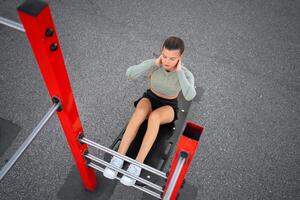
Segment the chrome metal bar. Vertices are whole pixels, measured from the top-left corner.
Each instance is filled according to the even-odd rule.
[[[20,31],[25,32],[25,30],[23,26],[23,25],[8,19],[1,17],[0,18],[0,24],[2,24],[10,27]]]
[[[116,167],[105,161],[94,156],[89,153],[90,154],[85,155],[85,157],[90,159],[103,165],[113,169],[114,170],[136,180],[147,185],[148,186],[159,191],[159,192],[163,192],[163,191],[162,187],[144,179],[137,176],[132,175],[126,171],[122,169]]]
[[[117,152],[106,147],[96,143],[84,137],[83,138],[79,140],[84,143],[92,146],[99,149],[111,154],[122,159],[126,161],[134,164],[157,175],[165,179],[167,179],[167,175],[165,173],[154,168],[139,162],[133,159],[118,153],[119,152]]]
[[[50,109],[44,116],[38,124],[33,131],[27,138],[15,153],[10,159],[4,166],[1,170],[0,173],[0,182],[6,174],[11,168],[22,154],[31,143],[36,136],[40,131],[46,123],[60,106],[60,103],[54,103]]]
[[[163,198],[164,200],[168,200],[170,199],[175,186],[177,182],[177,180],[179,176],[186,159],[187,158],[184,158],[180,157],[176,167],[173,175],[172,176],[171,180],[167,189],[166,193]]]
[[[161,198],[160,194],[157,193],[150,190],[146,188],[145,188],[135,185],[132,186],[140,190],[153,196],[159,199],[161,199]],[[93,168],[101,172],[105,171],[103,170],[105,169],[98,166],[93,163],[89,163],[88,166]],[[120,178],[118,177],[115,178],[118,180],[120,180]]]

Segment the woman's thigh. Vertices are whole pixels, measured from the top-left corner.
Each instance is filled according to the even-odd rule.
[[[171,106],[167,105],[158,108],[151,112],[149,117],[150,119],[158,121],[161,125],[164,124],[169,123],[173,121],[175,116],[174,110]]]
[[[144,98],[141,99],[138,103],[135,110],[135,114],[140,115],[138,116],[143,117],[148,118],[151,112],[152,112],[152,108],[151,103],[149,99],[144,97]]]

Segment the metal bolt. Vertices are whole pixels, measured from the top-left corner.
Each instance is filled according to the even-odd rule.
[[[80,140],[84,137],[84,136],[82,132],[81,131],[78,135],[78,140],[80,144],[84,144],[85,143]]]
[[[55,41],[55,43],[52,43],[50,47],[51,52],[52,51],[56,51],[58,49],[58,45]]]
[[[51,28],[47,28],[46,33],[45,31],[45,35],[48,37],[50,37],[54,34],[54,30]]]
[[[54,96],[52,98],[52,102],[58,104],[59,102],[60,105],[58,109],[57,108],[57,112],[59,112],[63,110],[63,108],[61,102],[58,97]]]
[[[185,184],[185,179],[183,179],[181,186],[181,188],[183,188]]]

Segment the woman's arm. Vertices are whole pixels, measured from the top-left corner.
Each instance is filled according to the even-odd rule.
[[[181,69],[177,71],[177,74],[178,78],[182,91],[184,97],[187,101],[191,101],[196,95],[196,91],[194,85],[194,77],[192,73],[188,70],[186,70],[184,71],[181,67]]]
[[[134,65],[128,68],[126,72],[126,76],[130,79],[135,79],[142,75],[154,70],[158,68],[158,67],[155,62],[155,59],[149,59],[137,65]]]

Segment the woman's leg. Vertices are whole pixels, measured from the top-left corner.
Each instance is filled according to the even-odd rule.
[[[118,150],[119,153],[125,155],[131,143],[135,137],[140,126],[145,119],[148,118],[149,115],[152,111],[151,103],[149,99],[147,98],[142,98],[138,103],[136,107],[135,111],[132,116],[128,124],[124,134],[123,136],[119,147]]]
[[[147,130],[143,139],[141,147],[138,154],[136,158],[136,160],[143,163],[154,142],[156,138],[161,124],[169,123],[173,121],[175,114],[173,109],[171,106],[167,105],[168,106],[163,106],[151,112],[149,117],[148,119],[148,123]]]

